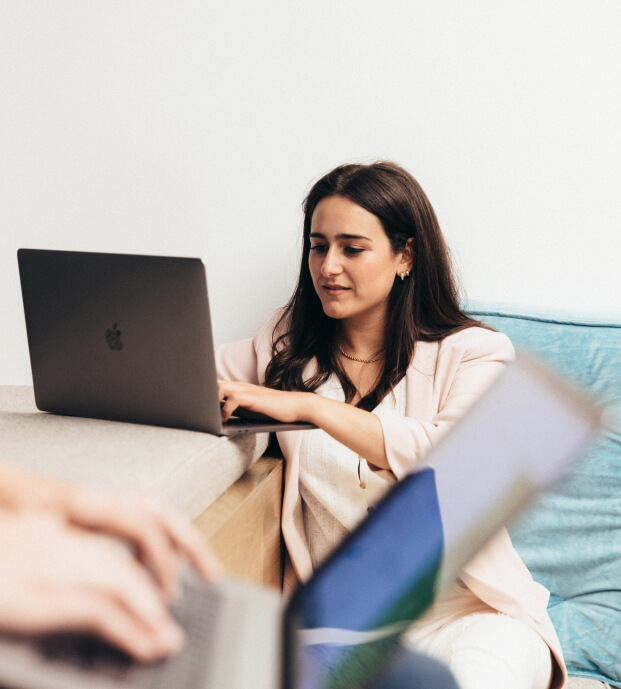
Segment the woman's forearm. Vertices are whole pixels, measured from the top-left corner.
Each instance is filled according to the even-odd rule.
[[[381,423],[377,415],[345,403],[328,399],[312,393],[306,393],[310,395],[305,420],[310,421],[374,466],[381,469],[390,469],[385,450],[383,431]]]
[[[390,469],[385,451],[382,425],[378,417],[374,414],[342,402],[328,399],[311,392],[281,391],[247,383],[232,381],[219,381],[219,395],[223,404],[222,411],[224,422],[240,407],[262,413],[284,422],[295,422],[300,421],[313,423],[344,445],[380,469]]]

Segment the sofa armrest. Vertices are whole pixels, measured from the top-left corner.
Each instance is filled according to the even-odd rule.
[[[68,481],[90,484],[114,494],[135,494],[146,495],[174,508],[190,519],[196,518],[237,480],[264,453],[268,439],[267,434],[243,434],[229,439],[198,432],[118,422],[56,415],[38,411],[35,405],[32,388],[25,386],[0,386],[0,458],[34,470],[60,477]]]

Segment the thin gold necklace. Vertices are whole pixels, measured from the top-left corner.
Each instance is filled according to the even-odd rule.
[[[337,346],[341,354],[350,360],[362,363],[373,363],[383,358],[385,354],[383,353],[376,357],[371,359],[365,359],[354,357],[346,353],[342,348],[338,342]]]

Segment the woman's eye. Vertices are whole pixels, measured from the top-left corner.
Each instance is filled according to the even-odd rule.
[[[344,252],[351,255],[355,255],[360,253],[365,250],[364,249],[355,247],[346,247]]]
[[[311,251],[313,252],[322,253],[327,249],[326,245],[313,245],[315,246],[311,246]]]

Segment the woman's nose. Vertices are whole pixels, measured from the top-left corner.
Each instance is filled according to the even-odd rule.
[[[335,249],[331,249],[325,254],[321,269],[323,277],[328,277],[332,275],[337,274],[341,271],[341,263],[339,257]]]

